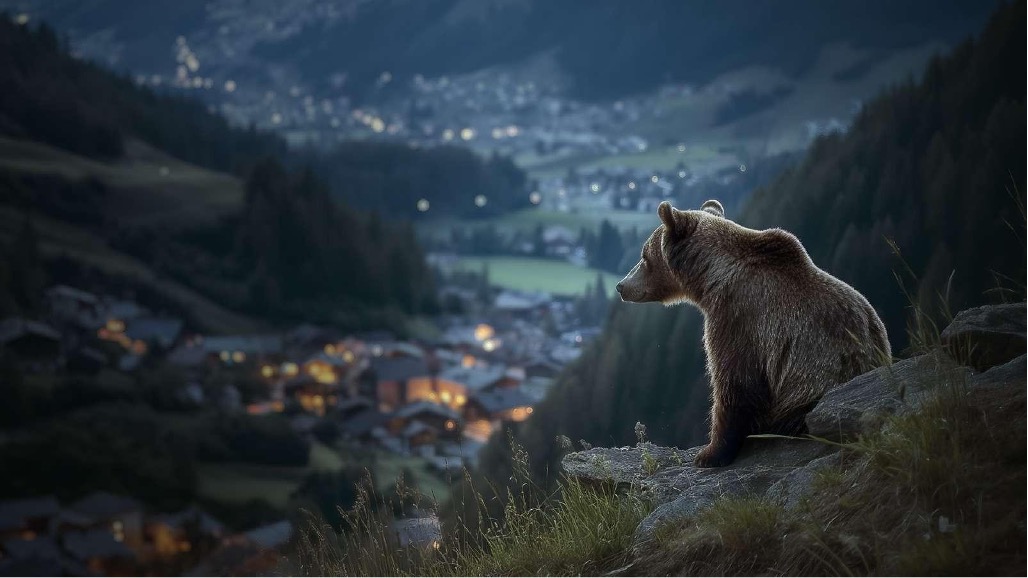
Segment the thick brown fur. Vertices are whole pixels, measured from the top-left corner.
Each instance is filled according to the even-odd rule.
[[[720,203],[708,200],[701,210],[680,211],[664,201],[657,211],[663,224],[653,232],[642,248],[640,261],[617,287],[623,300],[635,302],[692,303],[704,313],[704,346],[712,389],[711,442],[697,455],[696,464],[704,468],[732,463],[746,436],[759,433],[800,434],[805,430],[804,417],[829,387],[880,366],[892,357],[885,327],[875,311],[861,293],[815,266],[796,237],[782,229],[751,230],[726,219]]]

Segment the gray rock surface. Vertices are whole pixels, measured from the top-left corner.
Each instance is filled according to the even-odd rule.
[[[684,450],[641,443],[633,447],[595,448],[567,455],[562,463],[566,475],[589,484],[604,485],[641,492],[655,503],[656,509],[638,525],[635,536],[637,546],[647,542],[658,527],[695,514],[723,496],[758,495],[777,501],[787,508],[795,508],[811,491],[820,469],[841,464],[837,445],[816,440],[749,437],[736,461],[724,468],[696,468],[692,462],[701,446]],[[1021,305],[978,308],[959,314],[947,331],[949,343],[960,343],[960,351],[978,352],[970,357],[954,358],[942,352],[912,358],[867,373],[830,389],[806,418],[810,435],[835,441],[878,430],[886,417],[914,412],[939,392],[1010,398],[1010,403],[1024,403],[1026,370],[1025,333],[1025,306]],[[974,372],[953,359],[989,369]]]
[[[813,460],[804,466],[795,469],[769,487],[766,493],[767,497],[781,504],[786,508],[794,508],[799,505],[801,499],[809,494],[817,478],[818,472],[826,468],[840,465],[841,461],[838,453],[834,453]]]
[[[835,440],[850,438],[862,433],[875,430],[887,416],[916,411],[929,396],[926,390],[938,387],[962,387],[967,385],[972,372],[967,368],[957,365],[945,355],[931,354],[904,360],[887,367],[876,369],[830,389],[807,416],[806,423],[809,435]]]
[[[983,371],[1026,353],[1028,342],[1026,338],[1026,303],[1019,303],[977,307],[960,312],[942,333],[941,337],[943,346],[953,358],[978,370]]]

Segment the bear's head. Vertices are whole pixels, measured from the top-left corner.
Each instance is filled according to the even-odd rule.
[[[663,224],[655,230],[642,247],[640,260],[616,287],[623,301],[636,303],[661,302],[669,305],[684,302],[698,303],[702,297],[707,260],[703,255],[703,247],[715,244],[716,232],[725,222],[723,206],[717,200],[707,200],[699,210],[680,211],[664,200],[659,206],[657,212]]]

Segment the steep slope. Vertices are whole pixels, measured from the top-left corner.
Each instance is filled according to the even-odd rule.
[[[932,64],[920,84],[899,86],[868,104],[849,133],[817,142],[802,164],[759,192],[737,222],[752,227],[783,226],[797,233],[818,265],[859,288],[882,314],[897,353],[906,347],[907,300],[893,276],[893,270],[913,283],[882,237],[892,237],[912,270],[924,280],[913,291],[924,298],[945,292],[953,309],[1010,297],[1005,291],[989,291],[998,281],[1023,298],[1025,288],[1024,145],[1019,127],[1026,123],[1024,95],[1017,72],[1025,67],[1019,27],[1025,16],[1024,1],[999,9],[980,38]],[[559,380],[557,387],[516,434],[532,456],[536,475],[541,478],[554,471],[554,435],[563,434],[595,444],[619,445],[632,441],[635,421],[647,424],[652,440],[684,446],[705,441],[709,389],[703,366],[700,314],[691,307],[636,306],[615,304],[604,334]],[[482,459],[483,471],[494,480],[507,480],[511,471],[506,440],[494,439]],[[928,313],[937,313],[938,301],[924,304]]]

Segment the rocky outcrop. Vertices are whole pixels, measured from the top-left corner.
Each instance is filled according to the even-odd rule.
[[[972,374],[971,369],[959,365],[946,355],[938,353],[908,359],[864,374],[828,390],[821,400],[807,416],[806,421],[808,434],[815,437],[838,440],[847,438],[876,429],[886,417],[916,411],[935,389],[940,387],[955,388],[966,386]]]
[[[953,358],[980,371],[984,371],[994,366],[1001,364],[1026,351],[1026,303],[1020,303],[978,307],[960,312],[941,334],[942,345]]]
[[[693,467],[693,458],[701,448],[679,449],[640,443],[633,447],[591,449],[567,455],[562,464],[566,475],[588,484],[609,486],[643,493],[657,506],[641,523],[636,532],[636,542],[647,541],[660,526],[695,514],[723,496],[762,495],[789,508],[797,506],[810,491],[820,471],[829,466],[841,464],[837,440],[849,440],[878,429],[887,417],[916,411],[941,391],[973,395],[989,395],[991,390],[1024,390],[1026,366],[1025,325],[1025,304],[975,308],[959,314],[943,333],[943,351],[908,359],[864,374],[830,389],[807,417],[809,438],[749,437],[736,461],[726,467],[705,469]]]

